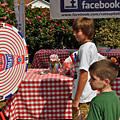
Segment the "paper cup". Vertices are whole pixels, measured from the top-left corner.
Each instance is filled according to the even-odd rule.
[[[60,65],[60,61],[50,61],[50,72],[53,73],[58,73],[58,69]]]

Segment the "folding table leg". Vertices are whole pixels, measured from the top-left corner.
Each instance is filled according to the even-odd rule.
[[[0,109],[0,115],[2,119],[2,120],[6,120],[3,114],[2,109]]]

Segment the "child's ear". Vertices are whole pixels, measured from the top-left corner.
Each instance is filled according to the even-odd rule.
[[[105,81],[106,86],[107,85],[110,84],[110,80],[106,78]]]

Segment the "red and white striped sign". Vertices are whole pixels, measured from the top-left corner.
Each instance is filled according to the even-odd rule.
[[[4,23],[0,23],[1,24],[0,31],[0,101],[6,99],[13,94],[14,94],[21,84],[21,83],[24,78],[26,70],[27,72],[28,58],[28,53],[27,46],[25,40],[22,35],[16,28],[11,25]]]

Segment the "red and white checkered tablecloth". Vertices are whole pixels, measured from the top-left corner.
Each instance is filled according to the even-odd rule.
[[[50,59],[50,55],[53,54],[57,54],[62,64],[62,60],[65,60],[68,56],[69,58],[69,50],[67,49],[43,49],[45,50],[40,50],[35,53],[34,58],[32,64],[32,68],[48,68],[49,67]]]
[[[119,77],[112,83],[111,87],[116,93],[119,97],[119,101],[120,99],[120,77]]]
[[[73,101],[69,100],[69,96],[72,90],[72,84],[73,80],[72,77],[68,77],[63,75],[57,74],[52,74],[50,73],[42,75],[38,74],[41,71],[47,71],[47,69],[28,69],[28,71],[26,74],[26,76],[17,92],[14,94],[8,99],[7,98],[6,105],[4,111],[6,116],[8,116],[10,120],[22,119],[43,120],[48,119],[46,120],[59,119],[72,119],[72,102]],[[116,92],[120,100],[120,77],[116,79],[112,85],[112,89]]]
[[[114,56],[118,58],[120,57],[120,49],[110,49],[110,51],[109,52],[103,51],[105,52],[102,51],[98,53],[102,54],[104,56],[105,56],[109,57]]]
[[[50,59],[50,55],[53,54],[58,54],[58,55],[60,59],[62,64],[62,60],[65,60],[70,54],[69,55],[70,51],[76,51],[79,49],[42,49],[44,50],[40,50],[35,53],[34,58],[32,64],[32,68],[48,68],[49,67]],[[111,57],[111,56],[115,56],[119,58],[120,58],[120,49],[110,49],[110,51],[109,52],[103,51],[98,52],[104,56]]]
[[[8,100],[7,98],[6,105],[4,111],[6,116],[8,116],[10,120],[23,119],[21,120],[26,119],[26,120],[30,119],[38,120],[42,120],[65,119],[72,119],[72,102],[73,101],[69,100],[70,94],[72,90],[72,86],[73,78],[58,74],[52,74],[50,73],[42,75],[38,74],[41,71],[47,71],[47,69],[28,69],[25,78],[22,83],[20,87],[16,93],[12,95]]]

